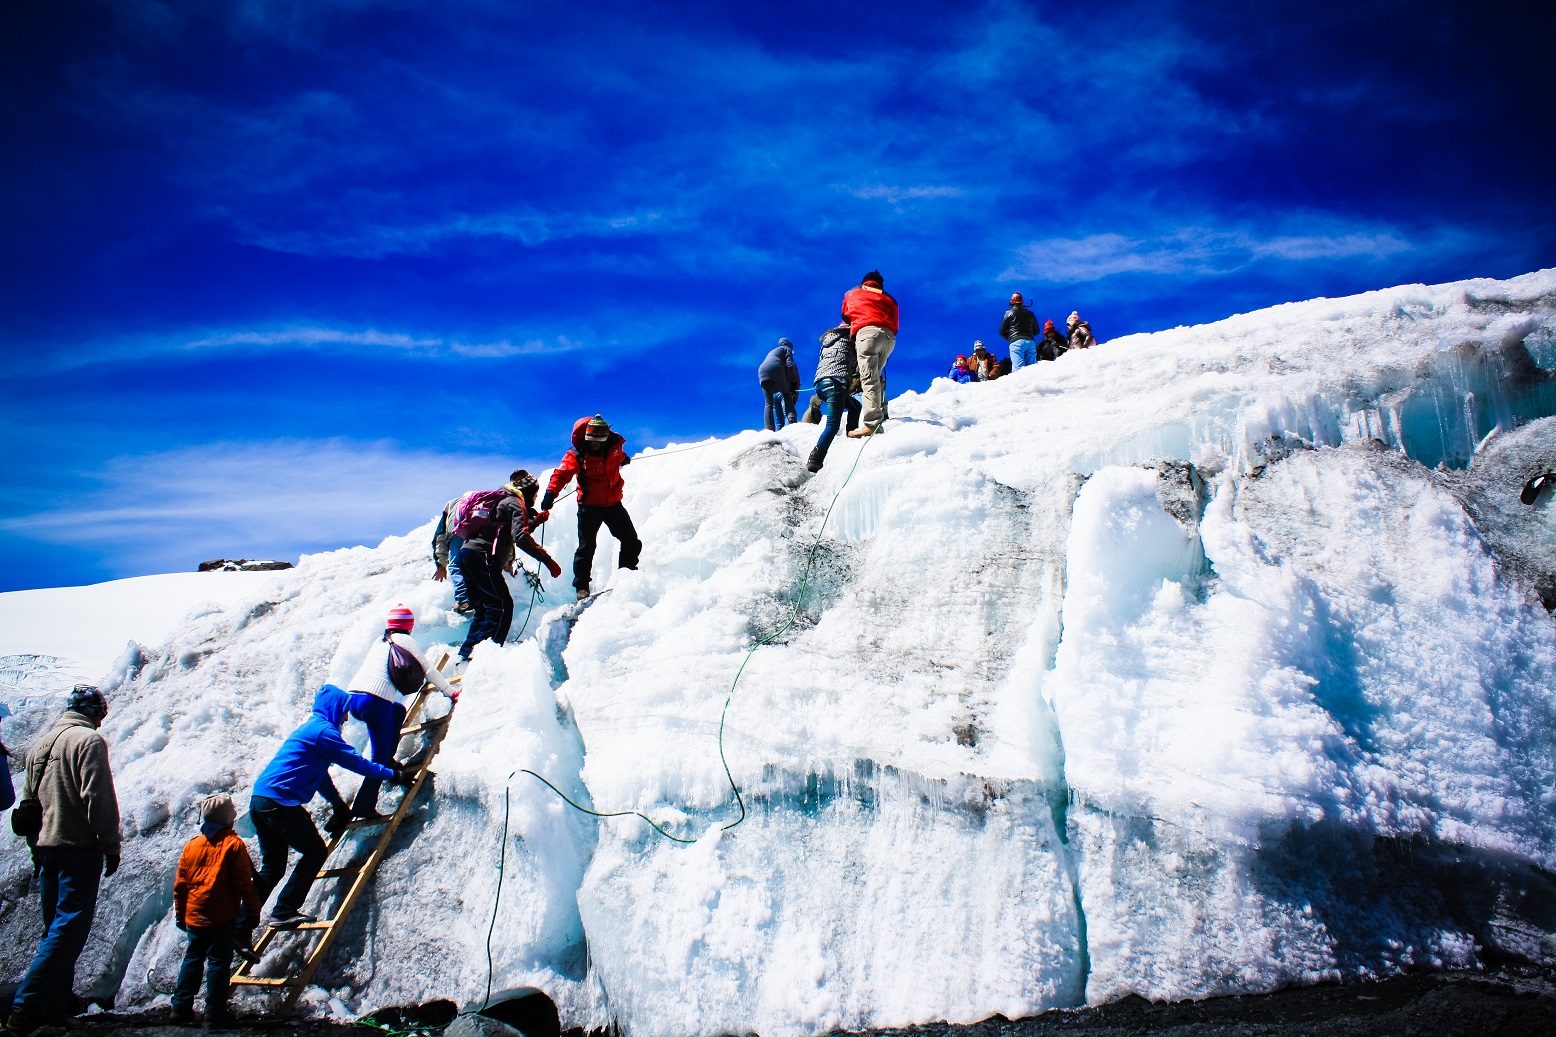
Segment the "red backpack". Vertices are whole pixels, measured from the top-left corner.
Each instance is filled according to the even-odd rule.
[[[495,528],[497,507],[508,494],[506,490],[473,491],[461,499],[456,509],[453,524],[450,532],[464,540],[486,534]]]

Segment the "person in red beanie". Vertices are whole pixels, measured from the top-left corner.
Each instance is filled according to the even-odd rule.
[[[620,544],[619,568],[636,569],[643,545],[623,504],[624,483],[619,469],[631,461],[624,448],[625,438],[613,431],[600,414],[582,418],[575,423],[572,434],[573,447],[566,452],[551,477],[541,504],[541,514],[549,514],[559,492],[576,476],[578,483],[578,544],[574,560],[574,584],[579,601],[589,596],[593,561],[600,526],[604,524]]]
[[[873,270],[864,276],[860,285],[845,294],[841,311],[842,319],[848,322],[855,341],[863,399],[860,427],[847,433],[849,437],[860,438],[875,434],[886,419],[884,368],[893,350],[899,325],[899,314],[896,300],[884,291],[882,274]]]
[[[1037,346],[1037,355],[1039,360],[1053,361],[1066,352],[1069,347],[1064,336],[1058,333],[1052,320],[1045,320],[1043,335]]]

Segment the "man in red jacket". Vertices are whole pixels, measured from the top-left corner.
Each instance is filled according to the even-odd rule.
[[[553,473],[541,503],[541,512],[549,512],[559,492],[576,476],[578,480],[578,544],[574,559],[574,583],[579,601],[589,595],[592,565],[600,526],[604,524],[620,543],[619,568],[636,569],[642,547],[630,517],[622,503],[624,483],[619,469],[631,461],[624,448],[625,438],[612,431],[606,421],[598,414],[591,418],[580,418],[574,425],[572,436],[573,449],[568,450]]]
[[[895,299],[883,290],[883,276],[877,270],[864,275],[860,285],[845,294],[842,305],[842,318],[849,323],[855,341],[863,399],[863,407],[859,427],[846,434],[856,438],[868,436],[877,431],[886,418],[884,367],[894,347],[898,323],[898,307]]]

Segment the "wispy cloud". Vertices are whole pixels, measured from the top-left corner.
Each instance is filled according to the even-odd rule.
[[[469,358],[501,358],[564,352],[582,348],[582,343],[560,336],[550,342],[534,339],[519,343],[504,340],[492,342],[472,343],[435,337],[418,337],[402,333],[389,333],[371,330],[357,332],[323,327],[293,327],[271,331],[235,331],[212,335],[185,342],[179,347],[193,350],[227,348],[258,350],[337,347],[353,350],[372,350],[385,349],[415,351],[431,355],[452,355]]]

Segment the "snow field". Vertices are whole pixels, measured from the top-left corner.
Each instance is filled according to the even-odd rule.
[[[500,847],[507,851],[492,940],[494,992],[543,989],[560,1003],[564,1026],[617,1021],[632,1034],[800,1034],[1032,1012],[1119,996],[1196,997],[1427,965],[1472,964],[1487,950],[1556,960],[1552,868],[1556,635],[1538,596],[1552,579],[1551,508],[1516,505],[1520,471],[1556,460],[1556,272],[1506,281],[1405,288],[1278,307],[1210,325],[1118,340],[996,381],[898,395],[885,435],[837,443],[820,474],[803,472],[815,425],[642,453],[627,470],[627,506],[647,547],[640,572],[614,572],[615,542],[602,537],[589,607],[565,606],[568,579],[549,582],[520,643],[478,648],[429,796],[421,803],[308,1003],[339,1014],[446,995],[468,1006],[483,1000]],[[164,646],[127,653],[113,680],[109,736],[126,816],[126,880],[107,883],[96,931],[81,973],[137,1005],[155,1001],[145,970],[166,990],[180,950],[164,891],[199,797],[215,787],[244,792],[324,680],[348,678],[397,600],[412,606],[427,642],[455,642],[464,630],[447,585],[429,581],[428,528],[379,546],[308,557],[262,598],[192,619]],[[640,810],[693,845],[670,843],[637,818],[590,819],[517,770],[528,766],[597,811]],[[548,551],[569,566],[575,505],[569,497],[545,527]],[[0,920],[7,935],[34,932],[36,907],[6,902]],[[25,865],[12,845],[0,860],[0,890],[18,890]],[[16,975],[31,939],[16,938],[0,959]],[[745,796],[741,817],[724,764]]]

